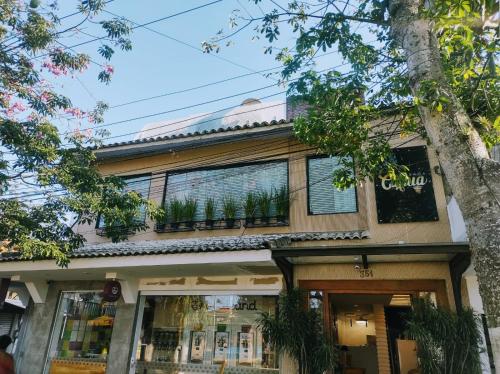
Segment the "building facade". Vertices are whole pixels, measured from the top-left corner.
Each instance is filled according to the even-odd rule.
[[[342,373],[406,374],[417,366],[413,342],[404,339],[403,317],[413,298],[428,297],[453,311],[469,301],[462,275],[471,262],[467,243],[452,241],[444,186],[436,154],[422,139],[393,138],[394,157],[410,168],[411,180],[405,188],[396,188],[384,176],[341,191],[332,186],[331,177],[340,160],[322,155],[294,139],[291,121],[269,118],[270,122],[253,122],[248,119],[230,121],[227,115],[224,123],[212,127],[180,130],[166,136],[151,126],[134,141],[108,145],[96,151],[102,174],[123,176],[130,187],[167,208],[166,222],[152,222],[142,213],[137,218],[146,220],[150,228],[119,243],[111,243],[105,238],[106,223],[99,219],[93,226],[81,225],[77,230],[86,236],[87,244],[73,253],[68,268],[58,268],[53,261],[21,261],[12,255],[1,256],[0,275],[26,287],[31,297],[16,359],[20,373],[218,373],[223,362],[227,373],[293,373],[294,362],[278,355],[258,327],[261,313],[276,313],[277,295],[288,287],[300,287],[308,291],[309,305],[322,313],[325,330],[341,349]],[[246,101],[241,112],[254,110],[263,103]]]

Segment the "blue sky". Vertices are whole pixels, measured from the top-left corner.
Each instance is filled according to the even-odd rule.
[[[130,52],[117,51],[111,62],[115,70],[112,81],[108,86],[97,81],[99,68],[92,64],[88,70],[74,79],[52,78],[59,86],[60,91],[70,97],[75,105],[83,109],[89,109],[95,105],[96,100],[101,100],[111,105],[188,88],[279,65],[274,57],[263,53],[267,41],[251,39],[255,34],[252,26],[232,38],[234,44],[224,48],[217,56],[205,54],[142,28],[135,29],[131,37],[133,48]],[[228,30],[229,15],[236,8],[241,9],[241,14],[247,16],[246,10],[255,17],[261,16],[263,12],[250,0],[225,0],[219,3],[151,25],[150,28],[197,47],[201,47],[201,42],[210,38],[221,28]],[[271,85],[274,81],[258,74],[186,93],[178,94],[109,110],[105,116],[105,124],[183,107]],[[209,0],[145,0],[141,1],[115,0],[108,4],[106,9],[138,23],[144,23],[207,3]],[[284,91],[283,87],[273,87],[261,91],[197,107],[107,127],[113,137],[113,141],[131,140],[132,135],[117,137],[138,130],[147,123],[168,119],[174,119],[201,112],[209,112],[241,103],[247,97],[261,97]],[[105,63],[96,52],[99,41],[75,48],[79,52],[89,53],[96,62]],[[337,54],[317,59],[319,70],[342,63]],[[64,15],[74,11],[76,2],[66,0],[60,3],[59,14]],[[276,46],[293,46],[293,35],[284,31]],[[64,39],[65,45],[72,45],[92,38],[82,34]],[[97,25],[86,23],[84,31],[97,36],[104,35]],[[79,22],[81,15],[65,19],[62,28]],[[261,7],[264,12],[274,6],[268,1],[263,1]],[[282,94],[268,99],[272,102],[286,97]],[[67,130],[67,123],[61,123],[61,131]],[[109,16],[103,13],[96,21]],[[223,61],[219,56],[233,62]]]

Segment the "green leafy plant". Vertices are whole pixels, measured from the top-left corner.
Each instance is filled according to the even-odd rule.
[[[245,216],[247,224],[248,223],[254,223],[257,207],[258,198],[255,193],[251,192],[247,192],[245,199],[244,206]]]
[[[263,221],[268,221],[269,219],[272,203],[272,196],[269,192],[265,191],[263,191],[259,193],[258,198],[258,203],[261,219]]]
[[[169,207],[170,205],[170,223],[173,228],[177,228],[182,220],[184,216],[184,205],[182,201],[176,198],[175,198],[170,201]]]
[[[296,288],[280,295],[278,312],[275,316],[264,312],[259,320],[259,325],[262,329],[263,335],[267,336],[278,353],[285,353],[295,359],[299,367],[299,374],[322,374],[328,370],[333,370],[337,365],[337,354],[335,348],[327,339],[323,329],[323,322],[320,314],[314,309],[307,310],[307,292]]]
[[[290,200],[287,185],[282,185],[279,189],[275,191],[274,196],[278,221],[284,221],[288,217],[289,213]]]
[[[434,306],[428,299],[419,299],[414,302],[412,311],[409,316],[407,331],[408,336],[417,342],[417,353],[422,374],[478,374],[482,372],[479,355],[480,351],[481,337],[478,327],[480,322],[478,316],[474,314],[472,310],[468,309],[455,313],[447,309]]]
[[[198,206],[198,203],[196,199],[191,197],[186,197],[183,206],[183,212],[185,220],[189,226],[192,226],[195,218]]]
[[[213,198],[207,198],[205,202],[205,207],[204,205],[205,211],[205,215],[206,223],[209,224],[213,224],[213,221],[215,217],[215,199]]]
[[[234,222],[236,217],[238,206],[238,205],[234,197],[230,196],[225,196],[223,200],[223,207],[224,219],[226,220],[226,224],[229,228],[230,227],[234,226]]]

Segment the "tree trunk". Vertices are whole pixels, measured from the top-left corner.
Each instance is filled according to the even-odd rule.
[[[446,93],[450,102],[441,113],[429,107],[419,106],[420,117],[428,135],[438,154],[440,163],[464,217],[479,283],[480,291],[488,321],[491,340],[494,352],[496,368],[500,368],[500,164],[490,159],[484,144],[458,99],[453,93],[444,75],[437,40],[430,21],[419,16],[419,6],[423,4],[417,0],[390,0],[391,29],[392,35],[405,52],[412,91],[416,96],[425,81],[435,81]]]

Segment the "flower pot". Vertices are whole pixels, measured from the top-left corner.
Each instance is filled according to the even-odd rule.
[[[205,222],[205,226],[209,228],[212,228],[214,224],[214,220],[212,219],[206,219]]]
[[[186,223],[185,221],[185,226],[188,228],[192,229],[194,226],[194,221],[187,221]]]
[[[255,217],[246,217],[245,220],[246,225],[253,225],[255,222]]]
[[[225,224],[226,228],[233,228],[235,225],[235,220],[234,218],[232,219],[225,219]]]
[[[270,218],[268,217],[261,217],[260,220],[262,224],[269,224],[269,222]]]
[[[180,223],[178,222],[171,222],[170,225],[171,229],[176,230],[179,228]]]

